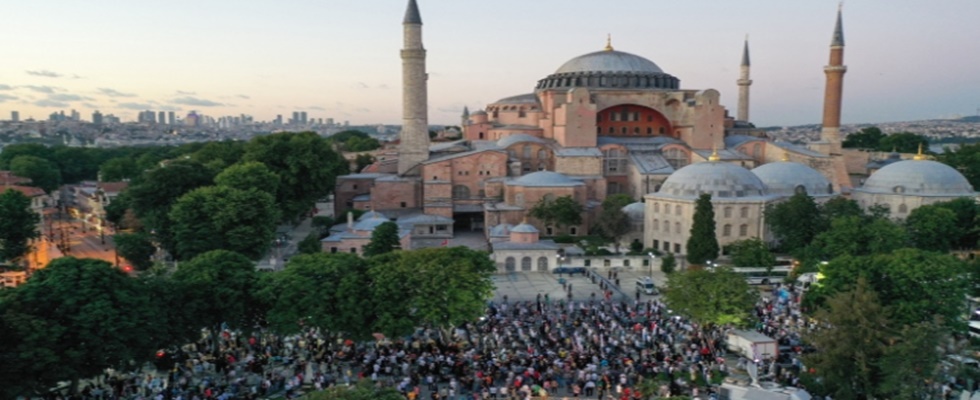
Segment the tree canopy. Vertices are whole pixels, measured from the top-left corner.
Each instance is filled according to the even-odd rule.
[[[959,238],[957,222],[957,215],[951,210],[943,207],[926,205],[916,208],[906,217],[905,224],[911,244],[915,247],[924,250],[942,252],[948,252]],[[968,229],[974,228],[969,225]]]
[[[689,238],[686,245],[687,253],[687,258],[690,263],[696,265],[702,265],[709,261],[717,259],[720,249],[715,232],[716,226],[713,207],[710,194],[701,194],[696,202],[692,225]]]
[[[31,179],[31,181],[28,185],[40,188],[46,192],[50,193],[57,189],[61,183],[61,173],[56,164],[46,159],[40,157],[28,155],[22,155],[12,159],[10,163],[10,170],[15,175]]]
[[[728,248],[731,255],[732,263],[737,267],[761,267],[769,269],[775,265],[776,259],[765,242],[757,238],[751,238],[737,241],[729,245]]]
[[[254,263],[243,255],[225,250],[215,250],[199,255],[187,262],[181,263],[172,277],[185,294],[185,300],[181,305],[186,315],[192,318],[191,322],[199,329],[207,328],[214,330],[224,322],[231,328],[249,327],[262,310],[257,296],[259,279]]]
[[[144,174],[125,191],[130,206],[139,218],[148,231],[152,231],[163,246],[171,253],[175,253],[175,245],[169,217],[171,206],[183,195],[197,188],[210,185],[213,180],[213,175],[209,170],[199,163],[189,160],[176,160],[165,165],[149,171]]]
[[[30,240],[40,237],[40,233],[37,229],[37,224],[40,220],[40,216],[31,209],[31,199],[20,192],[12,189],[8,189],[0,194],[0,260],[17,260],[30,251]]]
[[[150,268],[153,264],[152,257],[156,250],[149,235],[142,233],[121,233],[113,236],[113,240],[119,255],[129,261],[137,271],[144,271]]]
[[[862,217],[852,217],[835,218],[831,223],[830,229],[818,235],[813,242],[815,253],[825,260],[846,255],[863,255],[888,253],[907,246],[908,236],[904,228],[900,225],[886,218],[868,216]]]
[[[780,249],[785,252],[792,252],[809,245],[816,236],[823,230],[824,220],[821,216],[821,211],[815,202],[813,198],[803,193],[796,193],[787,200],[768,207],[765,213],[766,222],[777,240]]]
[[[532,207],[529,212],[530,216],[543,222],[547,225],[554,225],[558,227],[581,225],[582,221],[581,216],[583,209],[581,205],[570,196],[563,196],[555,199],[544,198]]]
[[[245,191],[223,186],[210,186],[196,189],[184,195],[174,204],[170,214],[175,242],[175,257],[186,260],[211,250],[224,249],[238,253],[257,260],[270,248],[279,218],[272,195],[262,191],[254,190]]]
[[[400,248],[399,226],[394,222],[388,221],[378,225],[372,233],[371,241],[363,248],[364,256],[368,257],[388,253]]]
[[[849,134],[842,143],[843,148],[856,148],[883,152],[896,151],[902,153],[914,153],[918,151],[920,145],[923,147],[928,147],[928,138],[923,136],[907,132],[899,132],[886,135],[877,127],[867,127],[856,133]]]
[[[726,267],[711,269],[692,269],[670,273],[664,293],[666,303],[674,311],[702,324],[708,324],[744,326],[750,322],[753,309],[759,295],[751,289],[743,276]]]
[[[268,193],[274,197],[278,191],[279,181],[279,176],[272,172],[262,163],[253,161],[235,164],[230,166],[219,173],[215,176],[214,181],[217,186],[223,186],[245,191],[256,190]]]
[[[975,189],[980,187],[980,143],[975,143],[971,144],[964,144],[955,149],[948,148],[942,153],[936,156],[937,160],[951,166],[961,172]],[[7,152],[5,147],[4,152]]]

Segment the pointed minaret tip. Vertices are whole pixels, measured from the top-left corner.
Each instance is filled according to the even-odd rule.
[[[607,42],[605,47],[605,51],[613,51],[614,49],[611,43],[611,34],[607,34]]]
[[[831,46],[844,46],[844,38],[842,26],[842,2],[841,2],[838,9],[837,18],[832,40]]]
[[[750,66],[749,48],[748,39],[748,34],[746,34],[745,43],[744,41],[743,55],[741,65],[744,66]]]
[[[413,24],[422,25],[422,21],[416,0],[409,0],[405,15],[404,17],[403,24]]]

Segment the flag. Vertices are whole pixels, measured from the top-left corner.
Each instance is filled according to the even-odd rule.
[[[448,239],[444,239],[442,243],[441,242],[441,246],[448,246]]]

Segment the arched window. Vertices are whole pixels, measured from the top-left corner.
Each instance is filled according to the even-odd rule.
[[[521,270],[524,271],[531,271],[532,269],[532,261],[531,257],[523,257],[522,259],[521,266]]]
[[[514,257],[507,257],[505,263],[505,269],[507,272],[511,272],[515,271],[516,267],[516,261]]]
[[[907,213],[907,208],[906,204],[901,204],[898,209],[898,213],[902,214]]]
[[[548,153],[546,150],[542,149],[538,151],[538,159],[540,160],[544,160],[548,158]]]
[[[722,235],[726,237],[730,236],[731,234],[731,230],[732,226],[730,224],[726,224],[723,226],[723,230]]]
[[[748,235],[748,225],[746,224],[742,224],[739,228],[739,235],[743,237]]]
[[[656,219],[653,221],[652,230],[655,231],[659,231],[660,227],[660,223],[658,219]]]
[[[724,207],[723,212],[724,219],[725,218],[731,218],[732,214],[732,207]]]
[[[669,215],[671,211],[671,203],[670,205],[669,203],[664,205],[664,214],[665,214]]]
[[[531,147],[526,145],[523,148],[523,158],[531,158]]]
[[[523,207],[525,203],[524,193],[517,193],[515,196],[515,202],[517,206],[519,206]]]
[[[740,212],[740,217],[743,218],[748,218],[749,214],[749,208],[747,207],[741,207]]]
[[[455,199],[466,199],[470,198],[470,190],[468,186],[462,185],[454,185],[452,189],[452,197]]]
[[[683,150],[676,148],[672,148],[664,151],[664,156],[667,161],[674,169],[679,169],[689,164],[687,153]]]
[[[627,159],[624,151],[616,148],[603,150],[603,170],[605,175],[622,175],[626,174]]]
[[[654,211],[655,213],[659,213],[660,211],[660,207],[659,203],[654,203]]]
[[[538,258],[538,267],[537,267],[539,272],[547,272],[548,270],[548,258],[543,256]]]
[[[678,234],[682,233],[681,226],[680,222],[675,222],[674,226],[675,230],[675,233],[679,233]]]
[[[677,215],[681,215],[683,211],[683,209],[681,205],[676,205],[675,208],[675,214]]]

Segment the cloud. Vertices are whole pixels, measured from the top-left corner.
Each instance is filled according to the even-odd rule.
[[[28,70],[25,71],[28,75],[53,78],[58,78],[64,75],[51,71],[47,70]]]
[[[39,107],[47,107],[62,108],[67,107],[70,105],[64,102],[53,100],[47,99],[43,99],[34,102],[33,104]]]
[[[367,113],[370,112],[370,109],[366,108],[359,108],[355,109],[355,112],[363,113]]]
[[[352,86],[355,88],[362,89],[366,89],[370,87],[366,84],[367,83],[362,82],[357,82]]]
[[[379,89],[389,89],[389,86],[386,84],[381,84],[376,87]]]
[[[306,109],[322,111],[326,111],[327,110],[323,107],[317,106],[310,106]]]
[[[59,101],[74,101],[93,100],[90,98],[73,94],[61,93],[63,94],[52,94],[48,96],[48,100]]]
[[[85,78],[79,75],[75,74],[73,74],[71,78],[74,79],[85,79]]]
[[[4,102],[14,100],[18,100],[18,97],[11,95],[4,94],[0,94],[0,102]]]
[[[192,92],[186,91],[177,90],[176,93],[176,94],[181,95],[196,95],[196,92]]]
[[[26,85],[22,87],[27,88],[33,91],[41,93],[52,94],[57,90],[57,88],[49,86],[47,86]]]
[[[91,103],[85,102],[87,103],[82,103],[82,106],[92,109],[96,109],[100,108],[99,105]]]
[[[205,99],[201,99],[187,96],[174,99],[173,102],[177,104],[193,106],[207,107],[220,106],[224,105],[224,104]]]
[[[152,104],[145,103],[128,102],[124,103],[120,103],[115,106],[125,109],[138,110],[146,110],[152,108]]]
[[[239,94],[237,95],[235,96],[242,99],[250,99],[250,97],[246,95],[241,94]]]
[[[4,84],[0,84],[0,90],[12,90],[15,88],[12,86]]]
[[[98,91],[104,95],[111,97],[135,97],[135,94],[129,93],[120,92],[114,89],[108,88],[99,88]]]

